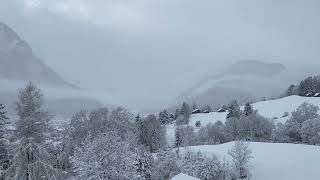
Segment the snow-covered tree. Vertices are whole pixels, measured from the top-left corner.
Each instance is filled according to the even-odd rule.
[[[320,118],[315,118],[317,119],[311,119],[304,122],[303,122],[301,131],[302,141],[304,143],[315,145],[320,145]]]
[[[162,125],[164,125],[170,123],[170,118],[168,113],[167,110],[163,110],[163,111],[159,113],[159,120]]]
[[[223,176],[223,171],[221,163],[217,157],[216,156],[208,157],[205,156],[200,152],[195,153],[190,151],[187,151],[183,157],[181,157],[180,170],[181,168],[182,173],[187,174],[191,176],[206,180],[212,180],[210,179],[218,180],[222,180]]]
[[[191,113],[191,110],[189,106],[185,101],[182,105],[180,112],[181,116],[177,117],[176,122],[177,126],[178,125],[188,124],[189,122],[190,117]]]
[[[229,117],[231,118],[227,118],[225,123],[226,127],[226,132],[229,136],[230,139],[235,140],[239,137],[240,133],[240,122],[238,118],[234,117]]]
[[[244,108],[244,112],[245,116],[248,116],[253,114],[254,112],[253,107],[250,103],[246,103],[245,107]]]
[[[151,180],[152,176],[152,171],[153,157],[151,153],[145,151],[140,149],[137,155],[136,159],[137,163],[135,164],[137,168],[137,173],[141,178],[142,179],[147,180]]]
[[[89,126],[89,130],[91,135],[98,135],[106,130],[106,125],[109,119],[109,109],[107,108],[98,108],[100,109],[96,109],[90,112],[89,117],[89,122],[88,120]]]
[[[89,136],[82,145],[77,147],[74,154],[71,159],[77,179],[82,180],[97,180],[95,179],[104,180],[102,179],[108,180],[112,179],[131,180],[137,179],[137,180],[141,178],[138,173],[138,166],[136,166],[139,162],[137,158],[138,154],[136,149],[127,141],[123,141],[121,137],[117,133],[113,132],[107,132],[109,133],[104,133],[95,138]]]
[[[259,115],[257,111],[255,111],[251,114],[248,114],[248,116],[245,115],[241,116],[241,117],[238,123],[239,123],[239,139],[249,140],[260,141],[267,140],[271,139],[272,131],[274,129],[274,125],[273,121],[263,117],[264,116]]]
[[[238,178],[241,179],[245,179],[249,177],[250,175],[249,169],[250,161],[253,157],[252,152],[249,148],[249,143],[242,141],[236,141],[234,145],[231,150],[229,150],[228,154],[232,157],[235,169],[238,175]]]
[[[19,91],[18,100],[16,104],[16,109],[18,117],[16,126],[17,136],[19,139],[18,147],[16,147],[11,167],[7,170],[6,177],[8,179],[25,179],[29,180],[38,179],[58,179],[57,170],[52,166],[52,162],[50,162],[50,156],[47,151],[45,142],[46,138],[46,132],[49,119],[48,113],[42,110],[43,102],[43,96],[40,90],[34,84],[30,83],[24,88]]]
[[[175,131],[175,147],[181,147],[194,145],[194,137],[195,137],[193,128],[190,126],[178,126]]]
[[[156,160],[153,166],[152,173],[152,180],[167,180],[173,177],[181,172],[178,166],[178,158],[174,151],[162,151],[158,153],[157,154],[155,160],[156,158]]]
[[[10,159],[8,155],[8,141],[6,138],[7,133],[6,128],[7,123],[8,125],[8,118],[4,109],[5,107],[4,105],[0,104],[0,179],[4,172],[4,171],[8,169],[10,165]]]
[[[304,103],[298,107],[295,111],[291,113],[291,117],[290,118],[285,124],[288,131],[288,136],[289,136],[291,141],[300,142],[302,141],[301,132],[302,124],[304,121],[314,119],[319,117],[318,113],[319,107],[316,106],[311,104],[305,103]]]
[[[297,95],[298,95],[298,87],[296,87],[296,86],[292,84],[292,86],[291,84],[287,90],[286,95],[286,96]]]
[[[241,114],[240,106],[238,104],[236,100],[234,100],[229,107],[228,113],[227,115],[227,119],[232,118],[234,118],[239,119]]]
[[[200,144],[198,145],[205,144],[219,144],[224,143],[228,141],[228,135],[227,133],[225,124],[220,121],[215,122],[217,123],[211,124],[211,123],[200,129],[196,135],[195,145],[196,144]]]
[[[289,134],[287,129],[285,125],[285,124],[278,122],[280,123],[277,123],[273,131],[272,132],[272,140],[275,142],[286,143],[290,141],[289,135],[287,134]]]
[[[301,96],[305,96],[310,93],[311,93],[312,96],[315,92],[315,86],[314,82],[313,77],[308,77],[303,81],[301,81],[299,88],[299,95]]]
[[[175,110],[174,117],[175,120],[179,118],[181,115],[180,109],[179,108]]]
[[[139,142],[147,147],[148,147],[151,152],[154,152],[165,147],[166,143],[166,133],[165,129],[161,124],[159,120],[157,119],[155,115],[148,115],[147,117],[142,120],[138,122],[136,122],[138,130],[138,134]]]

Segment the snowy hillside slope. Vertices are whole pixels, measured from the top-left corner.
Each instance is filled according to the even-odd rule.
[[[290,118],[290,115],[286,117],[282,117],[285,112],[288,112],[289,114],[299,107],[302,103],[306,102],[320,107],[320,97],[308,97],[292,96],[287,97],[275,100],[257,102],[252,104],[254,109],[258,110],[259,114],[267,118],[271,119],[276,118],[275,123],[279,122],[283,123]],[[200,129],[195,127],[195,123],[200,120],[201,123],[201,127],[203,127],[210,123],[214,123],[220,121],[225,122],[226,118],[227,112],[220,113],[216,112],[209,113],[192,114],[190,120],[189,125],[195,128],[195,130]],[[167,125],[167,135],[168,145],[172,145],[174,141],[174,136],[175,126],[172,124]]]
[[[267,118],[278,118],[274,121],[283,123],[291,116],[287,117],[282,117],[285,112],[289,112],[290,113],[292,112],[299,107],[302,103],[306,102],[320,107],[320,98],[318,97],[308,97],[294,96],[290,96],[288,97],[287,97],[275,100],[257,102],[252,104],[255,110],[258,110],[259,114]],[[191,126],[195,127],[195,123],[196,121],[200,121],[202,126],[205,126],[206,124],[213,123],[220,121],[225,122],[227,112],[222,113],[214,112],[213,112],[207,114],[203,113],[199,114],[195,114],[191,116],[190,123]]]
[[[251,162],[252,170],[253,180],[303,180],[301,179],[310,180],[315,180],[320,179],[320,173],[319,169],[320,161],[320,146],[315,146],[296,144],[266,143],[250,143],[250,148],[253,152],[254,157]],[[228,151],[231,149],[234,143],[229,143],[218,145],[213,145],[197,146],[189,147],[187,148],[198,153],[199,151],[204,153],[208,156],[213,154],[217,155],[221,159],[225,158],[231,161]]]

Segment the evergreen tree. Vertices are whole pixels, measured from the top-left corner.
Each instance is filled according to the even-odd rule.
[[[305,96],[309,94],[313,95],[315,92],[315,86],[313,77],[308,77],[303,81],[301,81],[299,88],[299,95],[301,96]]]
[[[163,111],[159,113],[159,120],[162,125],[164,125],[170,123],[170,120],[169,115],[167,111],[168,110],[163,110]]]
[[[190,114],[191,116],[191,111],[189,106],[185,101],[182,105],[180,112],[180,113],[182,117],[183,118],[179,118],[178,116],[177,121],[176,123],[179,125],[185,124],[189,124]]]
[[[245,116],[247,116],[252,115],[254,111],[252,105],[249,103],[247,103],[244,108],[244,112]]]
[[[0,104],[0,178],[7,169],[9,168],[10,164],[10,159],[8,155],[8,141],[6,138],[7,131],[6,130],[6,126],[8,123],[8,119],[4,110],[4,105]]]
[[[176,109],[174,116],[174,118],[176,121],[181,114],[180,109]]]
[[[227,115],[227,119],[230,118],[234,118],[239,119],[241,114],[240,107],[237,102],[238,101],[234,100],[229,107],[229,110]]]
[[[298,94],[297,89],[297,87],[296,86],[292,84],[292,86],[291,84],[287,90],[286,95],[286,96],[297,95]]]
[[[151,153],[146,152],[142,150],[140,150],[139,154],[138,152],[136,167],[137,165],[137,172],[140,177],[145,180],[151,180],[152,176],[151,167],[152,169],[152,162],[153,158]]]
[[[46,133],[49,117],[47,113],[42,109],[43,103],[43,97],[41,91],[36,86],[30,83],[24,89],[19,90],[18,102],[16,103],[16,107],[18,118],[16,129],[17,131],[17,136],[19,139],[19,143],[12,161],[12,165],[8,170],[6,175],[7,179],[24,179],[28,180],[39,179],[58,179],[56,169],[53,168],[50,161],[50,157],[46,149],[47,148],[45,144],[46,137]]]
[[[152,153],[157,151],[165,147],[166,143],[166,132],[165,127],[161,126],[160,122],[156,117],[155,115],[148,115],[147,117],[137,123],[138,131],[138,136],[139,142],[147,147]]]

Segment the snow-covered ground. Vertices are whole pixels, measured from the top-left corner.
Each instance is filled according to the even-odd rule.
[[[252,142],[250,145],[250,149],[252,150],[254,158],[251,161],[253,180],[316,180],[320,179],[320,173],[319,169],[320,163],[320,146],[315,146],[296,144],[266,143],[256,143]],[[230,150],[234,143],[229,143],[218,145],[210,145],[200,146],[186,147],[189,149],[196,152],[200,151],[204,153],[208,156],[214,154],[218,156],[222,160],[224,158],[231,161],[231,158],[228,154],[228,150]],[[180,148],[182,153],[184,148]]]
[[[182,174],[179,174],[171,179],[169,180],[200,180],[198,179],[187,175],[180,173]]]

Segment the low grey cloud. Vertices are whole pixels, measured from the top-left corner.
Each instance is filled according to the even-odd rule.
[[[231,0],[223,1],[165,0],[159,1],[137,0],[30,0],[5,0],[0,3],[0,20],[8,24],[26,40],[30,43],[36,53],[47,63],[66,78],[84,88],[101,93],[111,94],[120,103],[139,108],[164,107],[181,92],[195,83],[204,76],[215,73],[232,63],[244,59],[256,59],[268,62],[291,63],[295,64],[312,63],[318,64],[320,39],[320,25],[316,18],[319,14],[320,2],[315,0],[305,1],[259,1],[247,0],[241,1]]]

